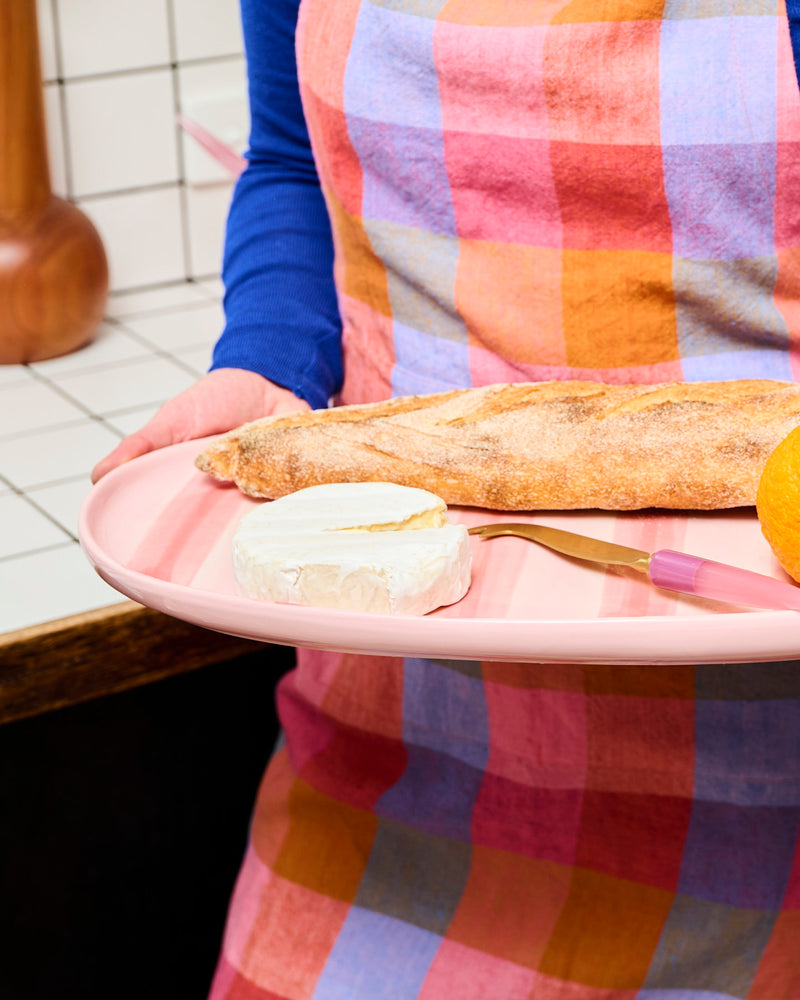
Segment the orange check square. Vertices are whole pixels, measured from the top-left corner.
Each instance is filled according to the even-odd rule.
[[[574,368],[613,369],[655,365],[679,360],[677,327],[672,276],[672,258],[670,254],[623,250],[563,250],[563,322],[567,364]]]
[[[330,191],[326,191],[326,200],[331,217],[336,253],[335,267],[337,284],[343,293],[366,304],[372,309],[386,316],[392,316],[385,266],[375,254],[361,219],[347,211]]]
[[[681,698],[689,700],[695,698],[695,671],[693,666],[674,665],[668,670],[658,670],[649,665],[617,665],[592,664],[585,667],[585,689],[587,695],[612,695],[648,698]]]
[[[345,902],[353,901],[364,871],[377,827],[377,819],[372,813],[351,808],[327,796],[321,795],[305,782],[297,781],[293,787],[289,799],[290,822],[286,837],[275,861],[274,870],[280,876],[322,895]]]
[[[584,689],[584,665],[561,663],[556,664],[503,661],[484,661],[481,665],[482,676],[485,683],[525,689],[537,689],[582,693]]]
[[[535,860],[508,852],[475,846],[473,850],[470,877],[447,933],[447,938],[478,950],[531,969],[537,968],[569,892],[571,873],[570,867],[547,861]]]
[[[593,0],[570,0],[553,19],[553,23],[567,23],[636,20],[661,20],[666,0]]]
[[[590,986],[612,990],[632,990],[643,985],[673,900],[673,893],[575,868],[569,895],[539,966],[539,971],[558,979],[571,980]]]

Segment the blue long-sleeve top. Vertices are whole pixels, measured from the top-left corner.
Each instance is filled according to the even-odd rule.
[[[247,168],[235,186],[227,227],[223,267],[226,325],[214,352],[212,368],[237,367],[258,372],[307,400],[312,407],[324,407],[339,388],[342,380],[341,327],[333,278],[333,246],[330,226],[312,154],[299,94],[294,39],[300,0],[240,0],[248,71],[251,126]],[[800,0],[786,0],[796,67],[800,68]]]
[[[226,326],[215,348],[211,368],[234,367],[256,371],[308,401],[312,407],[324,407],[342,384],[341,327],[333,278],[333,248],[331,230],[311,150],[300,99],[294,45],[299,0],[241,0],[242,16],[248,74],[251,123],[247,167],[235,185],[227,227],[223,262]]]

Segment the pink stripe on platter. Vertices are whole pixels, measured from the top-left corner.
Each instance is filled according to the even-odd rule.
[[[602,602],[598,617],[612,617],[668,616],[677,613],[679,598],[654,586],[646,575],[633,570],[611,570],[607,573]],[[613,542],[650,552],[666,548],[681,550],[685,541],[688,519],[685,515],[661,513],[621,515],[615,521]]]
[[[466,615],[478,618],[503,618],[514,605],[515,584],[519,583],[525,578],[524,567],[529,554],[529,544],[518,539],[481,540],[475,537],[471,544],[473,561],[470,588],[465,598],[457,605],[452,606],[450,614],[456,617]],[[512,517],[485,512],[477,514],[470,511],[468,516],[461,515],[458,520],[469,525],[514,519]],[[449,616],[447,608],[437,612],[443,616]]]
[[[513,536],[484,539],[472,538],[472,583],[469,591],[460,603],[435,611],[436,617],[562,620],[597,618],[606,574],[603,566],[571,559],[548,548]],[[451,508],[452,519],[467,526],[489,523],[523,521],[543,524],[596,537],[608,537],[608,512],[501,512]]]
[[[129,569],[157,579],[188,586],[222,533],[227,529],[242,503],[242,494],[236,487],[219,485],[203,473],[197,472],[190,479],[158,514],[136,549],[128,565]]]

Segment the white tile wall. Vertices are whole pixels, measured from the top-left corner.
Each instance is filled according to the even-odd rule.
[[[36,624],[120,602],[120,596],[87,567],[86,559],[77,543],[68,540],[65,544],[50,549],[0,561],[0,591],[3,595],[3,602],[0,608],[0,631],[9,631],[22,627],[21,623]]]
[[[187,243],[189,256],[188,273],[198,275],[219,274],[222,266],[222,240],[229,204],[230,197],[227,185],[207,184],[202,186],[190,186],[185,189],[185,195],[183,204]]]
[[[98,227],[109,258],[111,289],[117,291],[148,289],[171,282],[215,278],[219,271],[225,219],[230,198],[232,179],[176,127],[176,114],[185,112],[241,152],[246,138],[248,109],[238,0],[37,0],[52,183],[55,193],[75,201]]]
[[[58,7],[58,18],[63,74],[66,78],[95,75],[169,64],[171,53],[168,8],[162,0],[63,0]]]
[[[178,183],[179,173],[172,73],[170,69],[154,69],[127,75],[88,78],[65,84],[66,111],[69,128],[73,194],[78,199],[94,195]]]
[[[69,540],[69,535],[59,526],[38,510],[26,497],[11,493],[0,496],[0,559],[48,548],[64,543]]]
[[[109,258],[110,283],[113,290],[134,289],[179,281],[188,276],[182,191],[177,184],[130,192],[120,193],[107,198],[84,201],[82,208],[97,228],[105,244]],[[212,236],[219,244],[223,238],[221,232]]]
[[[63,89],[54,83],[44,85],[44,109],[49,148],[49,162],[52,188],[55,192],[63,195],[69,188],[67,176],[66,148],[63,127],[63,116],[62,111]]]
[[[199,303],[195,308],[187,308],[179,313],[162,313],[129,318],[126,322],[126,327],[154,349],[168,352],[174,355],[177,351],[194,348],[201,348],[210,351],[220,332],[223,322],[223,312],[219,303],[215,302]]]
[[[219,55],[240,53],[243,46],[238,4],[216,0],[173,0],[177,57],[179,62],[212,58]]]
[[[65,397],[52,386],[35,381],[11,384],[3,390],[3,416],[0,443],[7,438],[25,431],[33,431],[51,427],[57,427],[67,422],[73,422],[85,416],[85,411],[78,405]]]
[[[176,126],[176,113],[186,113],[239,149],[246,130],[247,107],[238,0],[37,0],[51,178],[55,193],[75,201],[99,228],[109,260],[111,289],[105,320],[91,343],[73,354],[29,365],[0,366],[0,618],[0,633],[121,601],[123,597],[95,575],[77,541],[77,513],[90,487],[89,470],[124,436],[142,426],[161,404],[207,370],[212,346],[222,326],[220,268],[224,226],[232,180],[190,144]]]
[[[55,80],[60,74],[55,31],[55,20],[52,0],[37,0],[37,14],[39,29],[40,55],[42,66],[42,71],[45,81]]]
[[[86,415],[81,420],[43,427],[32,427],[23,432],[0,439],[0,467],[3,476],[11,486],[22,491],[56,482],[76,476],[87,477],[97,460],[115,446],[118,437],[103,423]],[[0,390],[4,405],[8,390]]]

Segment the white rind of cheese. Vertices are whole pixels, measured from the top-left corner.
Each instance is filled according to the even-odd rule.
[[[344,483],[313,486],[262,505],[242,518],[233,539],[234,574],[241,592],[249,597],[278,602],[390,614],[419,615],[460,600],[468,590],[471,577],[471,553],[467,528],[447,522],[445,502],[428,491],[389,483]]]

